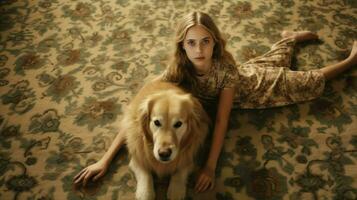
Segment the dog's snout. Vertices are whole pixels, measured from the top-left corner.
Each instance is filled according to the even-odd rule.
[[[165,148],[167,149],[159,149],[158,153],[160,157],[161,160],[164,161],[168,161],[172,153],[172,150],[169,148]]]

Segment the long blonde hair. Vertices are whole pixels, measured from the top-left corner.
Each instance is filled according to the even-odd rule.
[[[226,42],[221,35],[219,30],[212,19],[208,14],[201,12],[191,12],[183,17],[183,18],[178,25],[176,33],[175,42],[175,51],[171,61],[164,74],[166,79],[171,82],[175,82],[192,92],[196,92],[197,79],[195,75],[195,70],[193,65],[190,60],[189,60],[183,47],[183,42],[186,36],[188,29],[196,25],[201,25],[210,33],[214,40],[215,44],[213,51],[212,59],[219,62],[219,64],[227,65],[231,65],[235,66],[235,62],[233,56],[225,48]]]

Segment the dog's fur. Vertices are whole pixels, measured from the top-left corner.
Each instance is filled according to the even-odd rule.
[[[167,196],[170,199],[184,199],[186,192],[187,175],[192,171],[194,163],[194,157],[198,150],[205,140],[208,130],[209,118],[198,100],[191,95],[171,83],[158,81],[154,81],[147,84],[142,88],[131,102],[121,122],[122,134],[127,145],[131,159],[129,166],[136,176],[137,182],[136,199],[154,199],[155,196],[151,171],[155,173],[160,177],[167,175],[171,175]]]

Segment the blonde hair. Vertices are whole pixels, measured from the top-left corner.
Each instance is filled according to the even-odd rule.
[[[212,19],[208,14],[201,12],[191,12],[183,17],[178,25],[176,33],[175,42],[175,50],[174,55],[171,61],[164,74],[166,79],[171,82],[175,82],[187,89],[193,92],[196,90],[197,80],[194,67],[190,60],[189,60],[183,47],[183,42],[186,36],[188,29],[196,25],[199,25],[205,28],[211,35],[215,43],[213,51],[212,59],[213,59],[224,65],[231,65],[235,66],[235,62],[232,55],[225,49],[226,43],[221,34],[219,30]]]

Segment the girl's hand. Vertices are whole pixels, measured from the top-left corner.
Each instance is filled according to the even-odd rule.
[[[211,190],[214,188],[215,178],[215,170],[207,166],[204,167],[204,168],[200,170],[199,174],[196,180],[195,191],[198,192],[203,192],[207,190],[207,189]]]
[[[85,168],[78,173],[74,178],[74,184],[79,184],[84,183],[81,185],[86,186],[89,180],[96,181],[106,173],[108,167],[105,163],[100,160],[100,161],[97,162]]]

